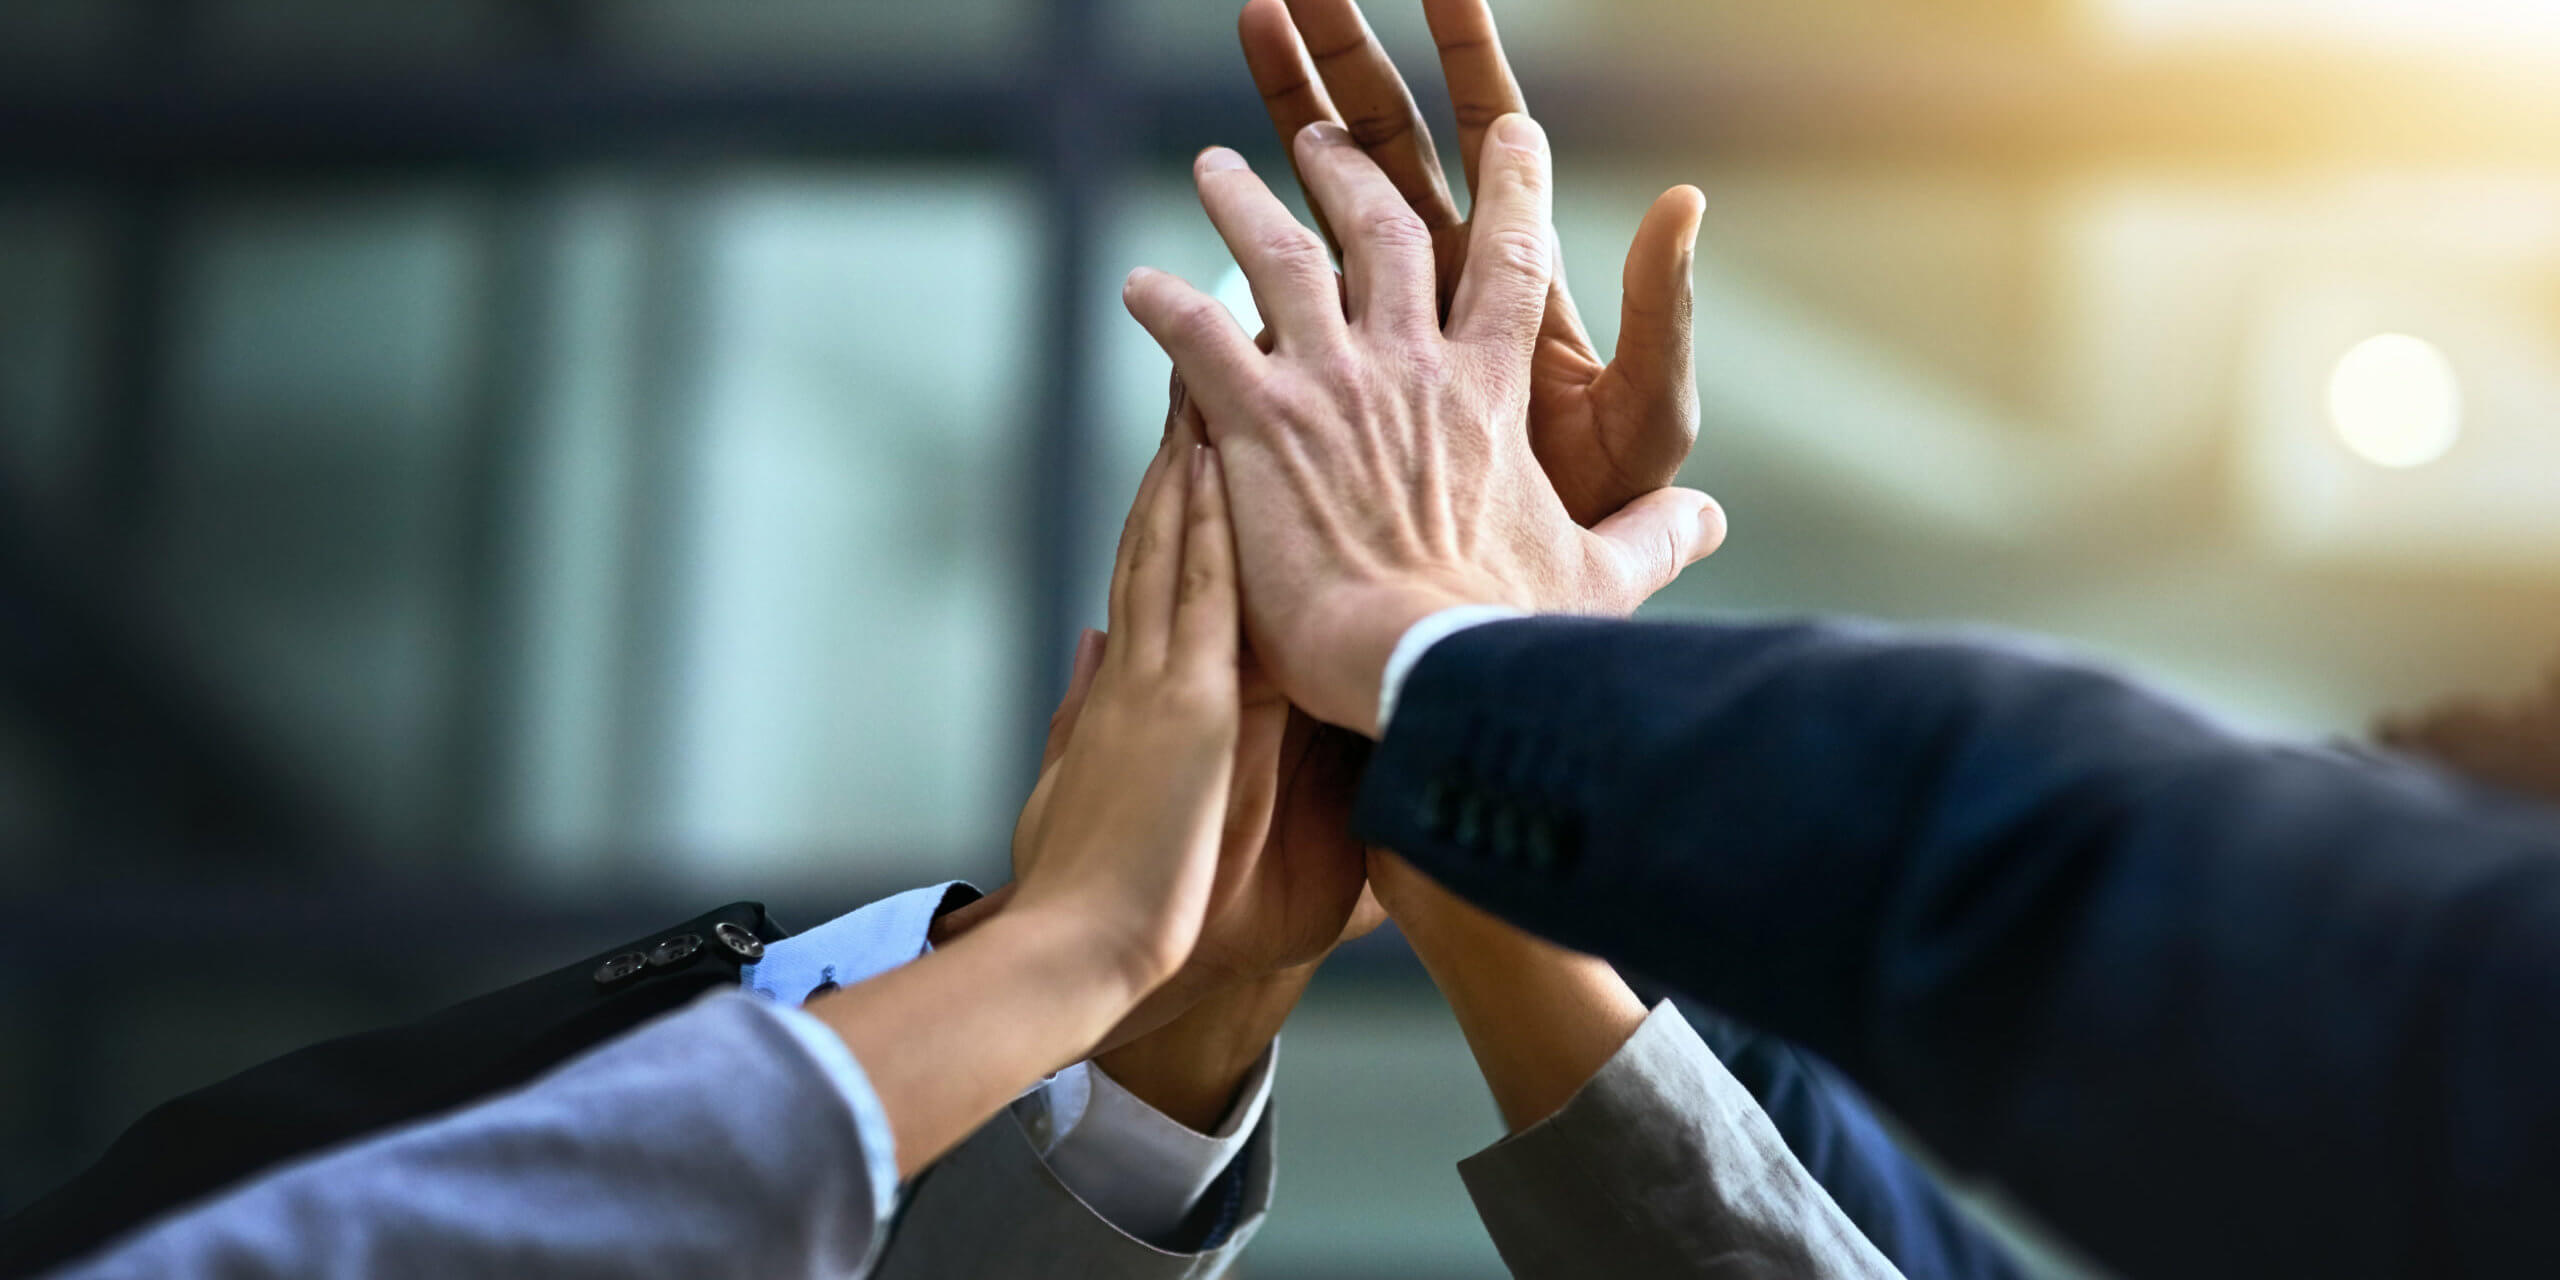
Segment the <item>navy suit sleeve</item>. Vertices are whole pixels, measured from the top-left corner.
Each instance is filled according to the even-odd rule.
[[[1415,669],[1363,784],[1357,825],[1462,894],[1526,927],[1655,977],[1834,1061],[1958,1167],[1990,1174],[2103,1260],[2136,1274],[2512,1275],[2547,1263],[2546,1207],[2560,1198],[2560,873],[2560,819],[2409,766],[2251,740],[2115,678],[2019,651],[1830,626],[1659,626],[1546,619],[1484,626],[1442,641]]]
[[[1936,1178],[1904,1152],[1853,1085],[1806,1050],[1694,1005],[1687,1012],[1693,1026],[1730,1072],[1756,1099],[1797,1159],[1906,1280],[2023,1280],[2025,1273],[2006,1247],[1953,1202]]]

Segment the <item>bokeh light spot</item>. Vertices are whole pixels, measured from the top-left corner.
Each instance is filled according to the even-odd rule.
[[[2360,342],[2340,359],[2329,381],[2329,407],[2333,423],[2343,443],[2358,456],[2379,466],[2398,469],[2417,468],[2443,457],[2457,441],[2462,426],[2463,398],[2459,379],[2449,359],[2437,346],[2423,339],[2403,334],[2384,334]]]
[[[1241,268],[1230,266],[1222,276],[1215,291],[1215,297],[1231,311],[1248,334],[1259,333],[1263,327],[1249,281]]]

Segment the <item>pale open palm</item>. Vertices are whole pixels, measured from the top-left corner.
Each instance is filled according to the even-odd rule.
[[[1697,188],[1679,185],[1658,198],[1642,221],[1626,261],[1620,338],[1614,360],[1601,358],[1557,269],[1534,358],[1529,421],[1532,448],[1569,512],[1586,526],[1670,482],[1690,453],[1699,425],[1691,327],[1693,255],[1705,201]],[[1444,305],[1464,263],[1468,232],[1414,98],[1353,0],[1250,0],[1238,29],[1249,69],[1285,144],[1308,124],[1329,120],[1346,126],[1433,231]],[[1475,189],[1485,131],[1496,118],[1528,108],[1505,57],[1486,0],[1423,0],[1459,125],[1458,145],[1470,191]],[[1590,602],[1628,612],[1640,601]]]

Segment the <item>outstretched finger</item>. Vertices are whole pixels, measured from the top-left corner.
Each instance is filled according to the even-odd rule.
[[[1471,198],[1480,190],[1480,152],[1490,125],[1503,115],[1528,112],[1524,96],[1502,50],[1496,26],[1486,0],[1424,0],[1424,15],[1439,53],[1458,128],[1457,141]]]
[[[1133,566],[1146,532],[1146,519],[1170,462],[1176,455],[1169,434],[1150,461],[1131,504],[1115,554],[1114,569],[1107,595],[1106,624],[1111,635],[1126,635],[1129,629],[1129,605]]]
[[[1124,283],[1123,305],[1168,355],[1184,378],[1186,394],[1202,398],[1213,410],[1221,403],[1232,405],[1242,389],[1258,381],[1267,361],[1224,304],[1171,274],[1141,266]]]
[[[1173,632],[1173,663],[1201,673],[1224,673],[1232,680],[1237,666],[1239,622],[1233,537],[1223,473],[1216,450],[1198,446],[1190,457],[1187,512],[1180,583]]]
[[[1504,115],[1490,130],[1484,148],[1482,192],[1473,213],[1467,263],[1450,310],[1448,333],[1453,340],[1525,359],[1531,354],[1545,319],[1554,267],[1552,171],[1544,132],[1529,116]]]
[[[1249,0],[1239,16],[1239,39],[1247,67],[1276,132],[1304,191],[1304,173],[1296,170],[1295,139],[1310,124],[1342,121],[1282,0]],[[1321,210],[1313,210],[1316,230],[1337,254],[1341,245]]]
[[[1257,309],[1283,346],[1327,341],[1345,327],[1340,293],[1330,255],[1321,238],[1300,222],[1239,154],[1223,146],[1203,150],[1194,166],[1201,204],[1250,284]]]
[[[1378,166],[1340,126],[1320,122],[1301,133],[1295,149],[1312,204],[1324,209],[1347,238],[1343,247],[1343,270],[1339,292],[1351,324],[1375,318],[1421,330],[1437,328],[1436,278],[1430,233],[1378,170]]]
[[[1288,0],[1288,10],[1345,128],[1386,174],[1412,209],[1434,230],[1461,224],[1426,123],[1410,91],[1353,0]]]
[[[1123,624],[1114,628],[1111,650],[1115,659],[1125,654],[1125,666],[1136,672],[1160,671],[1167,657],[1178,591],[1181,587],[1185,512],[1192,483],[1194,447],[1184,451],[1168,450],[1153,488],[1134,517],[1137,528],[1128,557]]]

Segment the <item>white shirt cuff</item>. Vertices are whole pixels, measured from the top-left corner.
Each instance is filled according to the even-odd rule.
[[[1142,1241],[1163,1238],[1179,1227],[1214,1183],[1240,1156],[1268,1106],[1277,1054],[1276,1040],[1253,1066],[1227,1116],[1214,1132],[1205,1135],[1186,1127],[1135,1096],[1090,1062],[1061,1073],[1049,1089],[1016,1103],[1016,1115],[1053,1172],[1088,1207],[1121,1231]]]
[[[1424,617],[1408,628],[1391,653],[1381,678],[1378,723],[1379,736],[1384,737],[1392,720],[1401,689],[1411,672],[1433,646],[1461,631],[1486,624],[1530,616],[1525,611],[1503,605],[1466,605],[1448,608]]]

